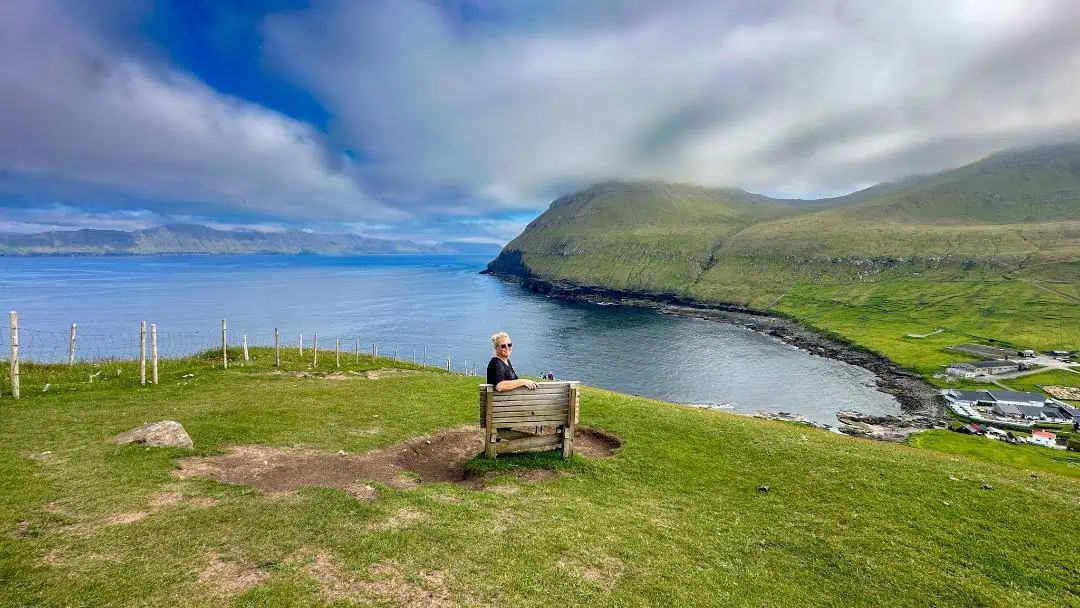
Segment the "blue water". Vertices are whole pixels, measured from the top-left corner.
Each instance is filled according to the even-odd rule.
[[[162,356],[183,354],[220,345],[221,319],[226,319],[232,344],[246,334],[251,344],[272,344],[274,327],[280,328],[283,343],[295,347],[301,333],[307,346],[316,332],[321,348],[332,349],[340,337],[343,349],[351,353],[358,341],[364,353],[377,342],[380,354],[422,360],[445,367],[448,356],[455,371],[475,368],[480,375],[492,354],[488,336],[501,330],[509,332],[515,345],[512,360],[520,375],[536,375],[547,371],[594,386],[681,403],[709,404],[751,414],[760,410],[797,412],[824,423],[835,424],[835,410],[849,408],[871,413],[899,412],[895,398],[875,390],[873,375],[866,370],[810,354],[763,335],[727,324],[660,314],[654,309],[570,302],[539,296],[479,272],[490,256],[368,256],[344,258],[305,256],[149,256],[141,257],[0,257],[0,307],[18,311],[23,360],[65,360],[70,324],[77,322],[79,358],[136,357],[140,319],[157,324]]]

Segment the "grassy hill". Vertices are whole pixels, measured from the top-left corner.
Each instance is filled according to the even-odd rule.
[[[419,453],[449,429],[476,429],[477,379],[361,355],[342,381],[271,373],[272,352],[255,348],[253,363],[224,370],[210,358],[163,362],[160,385],[139,388],[131,364],[103,363],[108,370],[90,385],[82,368],[24,366],[24,399],[0,398],[0,605],[69,606],[347,606],[589,606],[1080,606],[1080,586],[1074,547],[1053,522],[1080,502],[1080,465],[1061,452],[1025,450],[1024,469],[978,461],[999,459],[970,449],[972,457],[858,439],[796,425],[692,409],[585,387],[581,397],[581,423],[617,435],[624,443],[609,459],[499,458],[503,470],[474,487],[410,476],[392,484],[357,481],[346,489],[301,486],[298,490],[273,494],[242,484],[174,476],[183,458],[219,455],[236,444],[265,457],[257,476],[273,479],[290,455],[319,451],[321,466],[331,468],[393,445],[392,454]],[[113,445],[108,439],[143,422],[169,419],[182,422],[196,444],[193,450]],[[374,380],[348,373],[394,366],[411,371]],[[283,351],[285,369],[311,371],[310,362]],[[320,368],[328,372],[334,359],[326,352]],[[1041,463],[1061,457],[1050,473]]]
[[[837,333],[925,372],[945,361],[928,343],[903,343],[905,334],[950,329],[937,340],[985,339],[1037,348],[1080,349],[1080,168],[1080,143],[1001,152],[966,167],[874,187],[848,196],[818,201],[783,201],[739,191],[657,183],[607,183],[557,200],[506,247],[489,269],[508,274],[530,274],[556,282],[680,296],[708,303],[733,303],[757,309],[781,311]]]

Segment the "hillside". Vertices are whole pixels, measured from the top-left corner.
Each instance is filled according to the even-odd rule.
[[[129,232],[106,230],[53,231],[35,234],[0,234],[0,255],[101,254],[245,254],[256,253],[342,255],[411,253],[491,253],[495,246],[479,246],[467,243],[446,243],[427,245],[405,240],[386,240],[346,234],[319,234],[296,230],[274,233],[243,231],[222,231],[199,225],[179,224]]]
[[[707,303],[732,303],[761,310],[777,309],[853,339],[855,327],[843,328],[829,309],[838,305],[866,320],[879,317],[895,326],[901,322],[918,329],[955,328],[971,337],[1025,341],[1037,347],[1080,347],[1080,296],[1074,289],[1080,282],[1080,143],[1006,151],[961,168],[884,184],[844,197],[815,201],[782,201],[733,189],[709,189],[673,184],[608,183],[557,199],[489,264],[488,270],[498,274],[536,277],[549,282],[680,297]],[[855,341],[887,354],[897,348],[862,336]]]
[[[139,386],[134,361],[24,367],[24,399],[0,395],[0,583],[0,606],[87,606],[191,606],[549,606],[556,597],[560,606],[1080,606],[1075,549],[1048,514],[1070,514],[1080,498],[1078,455],[948,434],[952,454],[869,441],[797,425],[704,411],[582,386],[580,424],[620,438],[622,447],[565,461],[549,453],[481,459],[476,402],[479,379],[364,355],[342,361],[341,378],[313,376],[337,371],[332,350],[313,361],[287,348],[276,371],[273,350],[259,348],[247,365],[222,369],[218,354],[164,362],[160,385]],[[179,421],[195,443],[193,449],[114,445],[110,438],[145,422]],[[954,453],[974,441],[997,453],[1026,454],[1020,469]]]

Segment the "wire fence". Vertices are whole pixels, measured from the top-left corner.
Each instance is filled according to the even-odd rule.
[[[80,368],[90,384],[109,363],[117,376],[139,364],[140,385],[154,380],[159,360],[178,360],[197,356],[216,365],[245,365],[255,356],[274,358],[276,366],[329,369],[370,361],[375,358],[438,368],[453,373],[475,376],[484,374],[487,370],[475,360],[457,356],[450,349],[419,346],[417,341],[410,341],[408,347],[368,340],[359,335],[326,335],[313,331],[308,333],[286,332],[281,329],[232,328],[225,319],[216,330],[164,331],[155,324],[135,321],[130,332],[106,333],[83,333],[75,323],[64,330],[18,327],[17,313],[10,313],[9,323],[0,328],[0,344],[4,345],[2,355],[7,372],[0,383],[5,395],[18,396],[21,383],[25,387],[27,370],[50,370],[53,375],[58,367]]]

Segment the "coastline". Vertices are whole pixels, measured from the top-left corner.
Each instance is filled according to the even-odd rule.
[[[902,415],[894,417],[864,416],[846,411],[838,430],[849,434],[893,441],[902,441],[915,429],[920,430],[934,428],[945,418],[945,405],[937,390],[922,378],[881,355],[837,336],[829,335],[786,316],[730,304],[700,302],[672,294],[660,294],[584,286],[564,281],[551,281],[534,275],[530,272],[508,272],[490,266],[480,274],[488,274],[505,281],[515,283],[535,293],[557,298],[606,304],[643,306],[657,309],[662,313],[734,324],[772,337],[813,354],[864,368],[875,375],[878,390],[894,396],[900,404]]]

